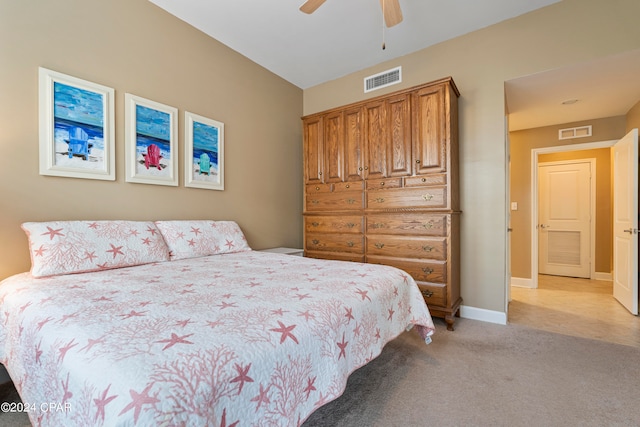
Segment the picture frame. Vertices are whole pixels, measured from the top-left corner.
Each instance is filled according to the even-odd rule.
[[[115,180],[115,156],[114,89],[48,69],[39,66],[39,174],[44,175],[77,178],[107,180]]]
[[[178,124],[178,109],[128,93],[125,93],[125,154],[126,182],[161,185],[178,186],[178,140],[177,136]]]
[[[224,190],[224,123],[186,111],[184,123],[185,129],[185,157],[184,161],[185,173],[185,186],[204,189],[219,190]]]

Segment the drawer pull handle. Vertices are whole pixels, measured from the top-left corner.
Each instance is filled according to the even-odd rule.
[[[347,203],[349,204],[353,204],[357,201],[354,199],[347,199]]]
[[[361,171],[364,169],[361,167],[359,167],[358,170]]]
[[[350,188],[350,185],[348,184],[344,187],[348,189]]]
[[[381,182],[380,185],[383,186],[385,185],[385,182]]]
[[[418,158],[416,161],[417,164],[421,163],[421,162]]]
[[[321,189],[319,188],[321,187],[317,186],[315,187],[316,191],[319,191]]]
[[[314,239],[313,238],[312,243],[315,245],[319,244],[319,240],[318,239]]]
[[[434,195],[430,194],[431,193],[427,193],[423,195],[422,194],[422,198],[426,201],[429,201],[433,199]]]
[[[351,228],[355,227],[356,224],[354,223],[348,223],[345,225],[349,228]]]
[[[365,165],[364,170],[368,170],[368,166],[366,166]]]
[[[385,199],[383,198],[378,197],[378,198],[375,199],[375,201],[379,203],[383,203]]]
[[[322,174],[322,172],[319,172],[320,177]]]
[[[347,244],[348,247],[352,247],[354,246],[354,242],[350,241],[348,241]]]
[[[318,227],[319,225],[319,223],[317,222],[313,222],[310,224],[314,227]]]
[[[382,223],[373,223],[372,225],[371,223],[371,228],[374,229],[384,228],[384,224]]]
[[[384,247],[384,243],[375,243],[375,247],[378,249],[382,249]]]
[[[426,245],[422,247],[423,250],[427,252],[430,252],[434,250],[434,247],[429,245]]]
[[[312,202],[310,203],[314,204],[318,204],[319,202],[319,200],[314,200],[316,199],[310,201]]]
[[[426,178],[423,177],[421,180],[422,182],[426,182]]]
[[[429,229],[433,228],[434,224],[434,222],[432,221],[430,221],[424,224],[423,225],[424,228]]]
[[[434,270],[433,269],[428,267],[424,267],[423,269],[422,267],[422,271],[427,275],[432,274]]]
[[[421,290],[422,295],[426,298],[431,298],[429,297],[433,296],[433,292],[429,290]]]

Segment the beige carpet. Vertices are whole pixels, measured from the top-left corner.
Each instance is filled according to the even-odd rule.
[[[352,374],[344,395],[316,411],[305,423],[304,427],[340,427],[507,426],[511,427],[560,426],[640,426],[640,412],[637,408],[640,374],[640,348],[557,334],[515,325],[504,326],[463,319],[456,321],[456,331],[450,333],[437,318],[437,331],[432,344],[426,346],[414,332],[409,332],[388,344],[379,358]],[[26,417],[0,413],[0,426],[28,426]],[[0,401],[18,399],[13,388],[0,388]]]

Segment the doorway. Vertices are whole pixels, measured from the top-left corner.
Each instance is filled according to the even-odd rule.
[[[610,166],[609,158],[610,148],[618,141],[613,140],[597,142],[540,148],[531,150],[531,170],[532,174],[531,183],[531,256],[531,282],[525,287],[538,288],[539,260],[540,244],[539,239],[539,225],[541,224],[539,216],[538,184],[539,178],[538,174],[539,164],[553,159],[557,160],[560,157],[551,157],[547,155],[556,155],[580,152],[585,152],[584,158],[590,158],[592,150],[604,149],[607,154],[607,160],[600,158],[600,163],[609,163],[602,166]],[[611,208],[601,209],[594,209],[598,201],[597,197],[603,198],[609,207],[611,203],[611,194],[603,194],[596,195],[597,182],[591,188],[591,207],[595,220],[591,221],[590,230],[589,254],[587,258],[591,260],[588,278],[599,280],[612,280],[612,264],[611,246],[612,238],[611,225],[595,227],[599,220],[601,224],[611,224]],[[610,168],[603,174],[602,179],[610,178]],[[602,208],[602,198],[599,204]],[[595,254],[598,247],[599,254]]]

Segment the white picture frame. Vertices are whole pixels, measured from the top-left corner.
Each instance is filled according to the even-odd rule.
[[[166,105],[128,93],[125,93],[125,145],[126,153],[125,158],[126,182],[173,186],[178,186],[178,112],[177,108]]]
[[[185,153],[184,157],[185,179],[185,186],[196,188],[216,190],[224,190],[224,123],[195,114],[187,111],[184,116],[185,136]]]
[[[115,180],[115,156],[114,89],[41,67],[39,67],[39,174],[44,175],[77,178],[105,180]]]

